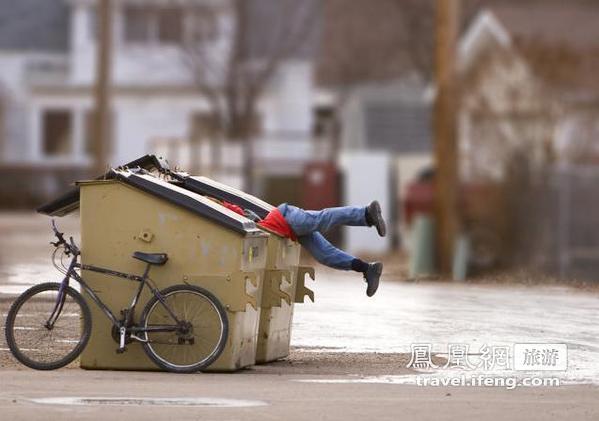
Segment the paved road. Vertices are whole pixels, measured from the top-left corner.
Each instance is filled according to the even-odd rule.
[[[362,419],[366,417],[384,419],[518,419],[599,419],[598,391],[599,371],[596,356],[599,349],[599,297],[595,294],[562,287],[477,286],[443,283],[408,284],[385,278],[377,295],[369,300],[364,294],[365,286],[356,274],[328,272],[318,269],[318,281],[313,285],[318,302],[296,306],[293,336],[294,352],[290,360],[233,374],[202,374],[186,376],[156,373],[92,372],[67,368],[54,372],[33,372],[11,364],[0,340],[1,367],[0,372],[0,420],[29,419],[90,419],[105,418],[150,419]],[[476,361],[482,345],[511,347],[517,342],[566,343],[569,351],[567,372],[534,373],[474,369],[467,372],[441,368],[422,374],[406,368],[411,344],[430,344],[435,354],[445,355],[449,344],[468,345],[468,357]],[[34,280],[51,276],[53,272],[48,260],[46,219],[24,215],[0,215],[0,294],[20,291]],[[521,387],[511,390],[501,387],[416,387],[417,374],[439,379],[465,376],[514,377],[521,380],[524,376],[555,377],[561,381],[561,387]],[[57,405],[33,400],[56,398],[136,398],[108,406],[96,400],[84,406]],[[169,406],[149,406],[141,397],[181,399],[231,399],[235,401],[200,401],[197,406],[172,406],[178,402],[168,401]],[[63,221],[66,232],[76,232],[76,219]],[[217,407],[232,404],[241,407]]]
[[[317,420],[362,420],[366,419],[389,420],[488,420],[494,419],[529,420],[568,419],[591,420],[599,418],[598,396],[596,388],[581,386],[551,389],[531,388],[508,391],[504,389],[474,388],[439,388],[374,384],[318,384],[298,381],[315,376],[265,374],[257,370],[228,375],[222,374],[175,375],[161,373],[87,372],[76,370],[62,370],[57,372],[5,371],[1,373],[0,406],[0,420],[59,420],[63,419],[92,420],[98,419],[111,420]],[[191,399],[206,398],[241,400],[240,405],[264,405],[260,406],[223,407],[205,406],[156,406],[140,405],[139,398],[155,398]],[[94,405],[76,406],[35,403],[31,399],[56,397],[137,398],[135,405]],[[207,404],[215,405],[220,401],[212,401]]]
[[[412,344],[430,344],[435,353],[446,354],[450,344],[466,345],[476,364],[476,356],[485,345],[489,348],[505,346],[512,348],[515,343],[558,343],[568,345],[568,371],[550,374],[570,383],[599,383],[599,311],[599,294],[565,287],[530,287],[519,285],[480,286],[446,283],[409,284],[390,280],[382,284],[376,296],[368,300],[364,295],[364,285],[352,274],[327,273],[315,283],[316,303],[299,306],[295,316],[293,342],[294,346],[319,347],[331,350],[358,352],[409,352]],[[470,374],[491,374],[488,369]],[[530,374],[509,372],[509,375]],[[440,373],[454,375],[455,371]]]

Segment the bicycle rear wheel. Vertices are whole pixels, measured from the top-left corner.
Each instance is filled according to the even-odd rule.
[[[159,367],[172,372],[189,373],[204,369],[214,362],[220,355],[225,347],[228,335],[228,321],[225,309],[215,296],[201,288],[188,285],[175,285],[160,292],[166,304],[180,322],[176,330],[168,332],[146,332],[147,342],[143,344],[145,352]],[[165,306],[154,295],[147,304],[141,318],[141,324],[145,329],[160,326],[176,326],[175,321]]]
[[[15,358],[28,367],[39,370],[50,370],[62,367],[72,362],[83,351],[89,339],[91,330],[91,316],[89,308],[80,293],[68,286],[64,292],[64,302],[55,322],[50,328],[47,323],[54,310],[56,305],[60,287],[60,283],[45,283],[33,287],[24,292],[12,305],[8,313],[5,328],[6,339],[8,346]]]

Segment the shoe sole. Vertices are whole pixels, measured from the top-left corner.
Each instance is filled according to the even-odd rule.
[[[382,212],[379,201],[374,201],[373,204],[372,209],[374,212],[373,218],[375,222],[374,226],[375,226],[379,235],[379,236],[384,237],[386,236],[386,224],[382,216]]]

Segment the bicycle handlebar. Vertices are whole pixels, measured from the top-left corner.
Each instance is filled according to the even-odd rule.
[[[72,254],[77,255],[81,254],[78,248],[75,244],[72,235],[69,239],[69,244],[64,238],[64,233],[59,232],[54,219],[52,219],[51,223],[53,231],[58,240],[59,241],[49,243],[56,247],[64,246],[66,255]]]
[[[51,243],[56,245],[65,244],[66,242],[63,237],[64,233],[59,232],[58,230],[54,219],[52,219],[51,223],[53,231],[55,235],[58,239],[59,241],[55,244],[56,243]]]
[[[70,248],[70,252],[76,255],[79,255],[80,253],[78,248],[75,244],[72,235],[70,238],[70,242],[69,246]]]

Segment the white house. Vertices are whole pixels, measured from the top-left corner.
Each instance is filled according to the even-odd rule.
[[[0,9],[0,165],[10,166],[87,168],[91,162],[91,115],[95,74],[97,18],[95,0],[21,0],[17,2],[0,0]],[[113,31],[112,98],[110,164],[119,164],[161,148],[169,150],[167,142],[187,142],[198,121],[210,111],[210,105],[196,87],[186,53],[180,46],[182,40],[194,36],[194,31],[201,31],[215,43],[210,54],[225,56],[234,20],[225,0],[120,0],[114,2]],[[258,105],[261,137],[274,144],[269,150],[275,155],[283,149],[280,143],[290,136],[304,153],[306,160],[310,152],[304,145],[309,140],[312,127],[312,62],[305,55],[293,57],[282,63]],[[212,4],[210,17],[202,14],[207,3]]]
[[[481,10],[475,17],[462,37],[459,52],[459,66],[462,93],[459,119],[462,178],[468,180],[503,181],[508,163],[517,154],[526,155],[532,167],[545,165],[553,160],[569,160],[573,150],[584,144],[596,144],[599,90],[595,72],[599,61],[599,28],[596,24],[599,14],[596,5],[576,5],[553,3],[543,7],[534,7],[526,4],[497,6]],[[587,147],[586,153],[593,153],[593,149]],[[598,148],[594,152],[596,162]]]

